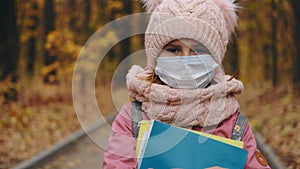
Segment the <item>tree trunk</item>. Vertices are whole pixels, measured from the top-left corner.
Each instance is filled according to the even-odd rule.
[[[31,32],[31,35],[27,42],[28,47],[27,56],[27,73],[29,73],[29,75],[33,75],[34,73],[36,57],[36,41],[38,22],[38,6],[37,1],[32,1],[31,4],[31,9],[29,9],[33,12],[28,17],[30,20],[32,24],[31,23],[28,27],[28,31]]]
[[[232,42],[230,48],[231,46],[230,50],[231,66],[231,73],[237,73],[239,70],[239,52],[237,40],[235,36],[233,37],[232,38]]]
[[[271,37],[272,42],[271,45],[271,54],[273,63],[272,66],[272,81],[273,87],[276,87],[278,85],[278,81],[277,62],[278,58],[277,41],[277,19],[275,18],[277,18],[276,14],[277,16],[276,10],[277,12],[277,8],[275,0],[272,0],[271,3],[272,10],[271,19],[271,24],[272,28]]]
[[[85,13],[84,18],[83,25],[85,29],[85,34],[88,35],[90,31],[90,26],[89,26],[91,10],[91,0],[85,0],[84,3],[85,7],[84,8],[85,12],[84,10]]]
[[[55,22],[54,2],[54,0],[45,0],[45,4],[44,19],[44,35],[45,41],[44,41],[46,44],[46,40],[48,33],[49,33],[54,30],[55,26],[54,24]],[[47,50],[46,49],[44,54],[45,58],[44,61],[45,65],[48,65],[56,61],[56,56],[51,56]]]
[[[104,25],[105,23],[106,25],[107,19],[108,19],[110,18],[106,15],[106,11],[105,10],[107,6],[107,2],[108,4],[107,0],[97,0],[98,7],[100,12],[99,13],[99,21],[98,21],[99,23]]]
[[[13,0],[1,0],[0,3],[0,19],[1,17],[0,31],[0,79],[2,79],[6,78],[9,74],[16,73],[17,65],[19,50],[19,42],[16,22],[15,1]]]
[[[68,0],[68,3],[70,15],[69,25],[70,29],[74,29],[76,26],[76,22],[75,13],[72,12],[76,11],[75,5],[76,1],[72,0]]]
[[[128,38],[124,40],[120,43],[121,47],[121,56],[120,61],[121,61],[127,57],[129,54],[130,56],[131,50],[131,45],[130,38]],[[128,0],[130,1],[126,1],[126,4],[123,5],[124,9],[122,10],[126,13],[124,14],[127,15],[132,14],[133,10],[132,12],[132,8],[133,6],[132,1]],[[123,22],[125,23],[121,23],[126,27],[131,27],[131,22]],[[123,29],[123,34],[131,34],[128,29]],[[123,3],[125,3],[124,1]]]
[[[300,9],[299,11],[300,1],[298,0],[291,0],[290,2],[293,12],[294,21],[293,30],[293,35],[295,50],[294,56],[293,76],[293,82],[295,91],[299,96],[300,92]]]

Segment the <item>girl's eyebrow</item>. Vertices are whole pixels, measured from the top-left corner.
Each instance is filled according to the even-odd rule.
[[[163,48],[166,49],[164,48],[174,47],[177,48],[175,47],[180,47],[180,45],[172,44],[168,44]]]
[[[206,48],[204,46],[198,43],[192,43],[188,44],[184,44],[190,48]]]

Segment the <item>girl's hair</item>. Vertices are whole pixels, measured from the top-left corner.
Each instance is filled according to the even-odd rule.
[[[154,72],[154,70],[152,71],[147,72],[147,75],[145,77],[141,77],[137,76],[137,78],[141,79],[139,80],[144,80],[151,83],[150,85],[153,83],[158,82],[158,79],[160,81],[158,77]]]
[[[141,77],[137,75],[136,76],[138,79],[146,81],[150,83],[150,89],[151,91],[151,87],[152,83],[157,83],[162,84],[161,80],[160,80],[156,74],[155,75],[154,70],[150,71],[148,71],[146,76],[145,77]],[[136,100],[136,99],[130,96],[129,95],[129,99],[132,103],[132,101]]]

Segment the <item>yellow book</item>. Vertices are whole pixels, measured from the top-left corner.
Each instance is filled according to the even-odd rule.
[[[140,124],[139,134],[138,135],[136,147],[136,154],[138,158],[141,153],[140,152],[143,148],[140,147],[143,146],[145,142],[148,137],[148,136],[152,122],[147,120],[143,120],[139,122]]]
[[[243,148],[244,142],[242,141],[234,140],[227,138],[211,134],[205,133],[198,131],[187,129],[185,130],[188,130],[197,134],[213,139],[221,142],[226,143],[233,146],[240,148]]]

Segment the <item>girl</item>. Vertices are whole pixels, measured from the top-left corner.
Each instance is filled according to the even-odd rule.
[[[145,46],[147,58],[147,67],[133,66],[126,77],[130,98],[141,103],[142,119],[154,119],[174,125],[204,132],[228,138],[241,139],[244,143],[244,148],[249,152],[245,169],[266,169],[270,168],[264,158],[258,150],[255,139],[248,122],[241,126],[236,125],[239,120],[239,104],[234,95],[242,92],[243,84],[238,80],[224,74],[221,66],[231,34],[233,34],[237,24],[236,5],[232,0],[143,0],[148,11],[152,12],[145,36]],[[135,155],[135,149],[134,126],[132,121],[133,103],[124,105],[114,121],[112,127],[113,133],[111,137],[104,158],[103,169],[121,168],[136,168],[137,162]]]

